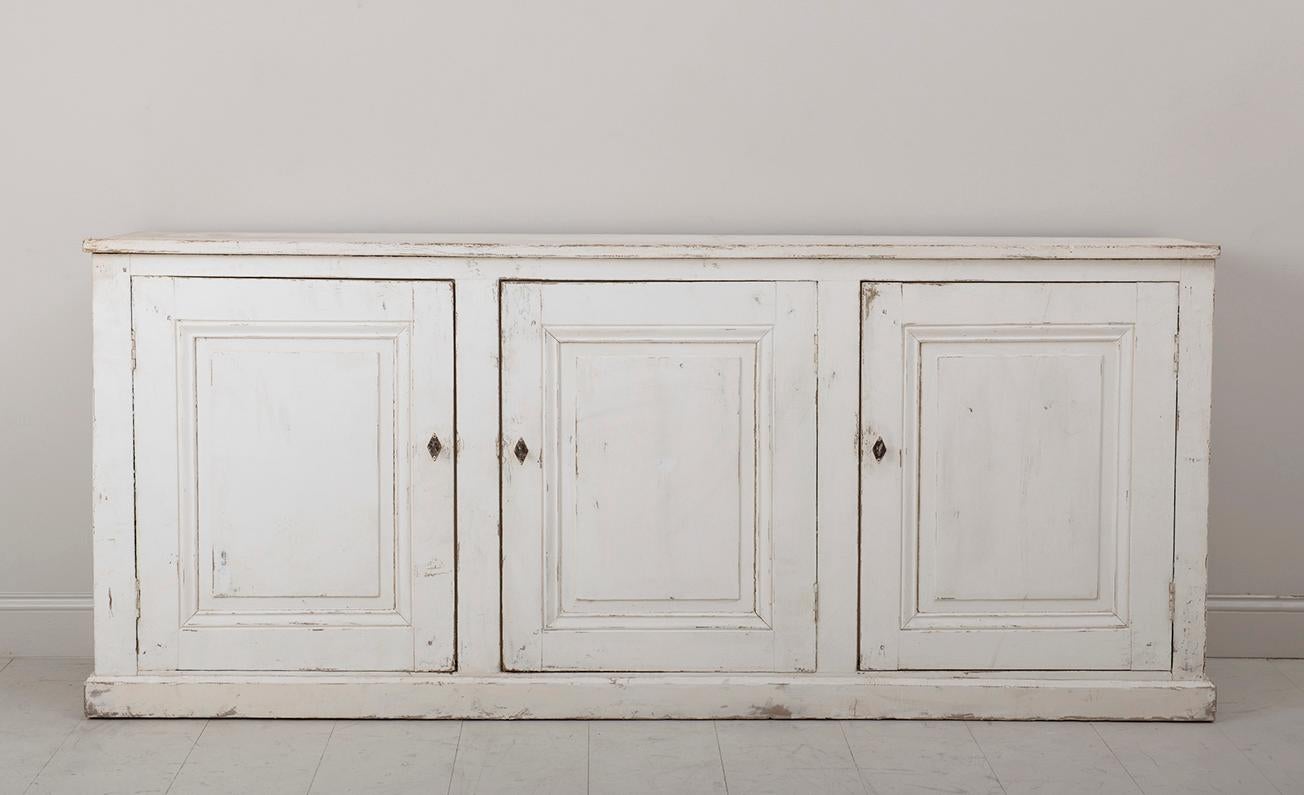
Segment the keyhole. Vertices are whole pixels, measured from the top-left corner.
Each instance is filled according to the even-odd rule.
[[[872,453],[876,461],[881,461],[886,453],[887,448],[881,437],[879,437],[872,447]]]

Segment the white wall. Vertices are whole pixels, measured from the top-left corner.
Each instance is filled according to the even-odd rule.
[[[82,237],[138,230],[744,232],[1175,235],[1223,243],[1217,310],[1211,590],[1223,594],[1304,594],[1302,511],[1304,284],[1304,5],[1292,0],[899,0],[555,0],[529,3],[494,0],[5,0],[0,12],[0,594],[56,594],[0,601],[0,652],[86,651],[83,594],[89,591],[90,260],[78,250]],[[1304,651],[1304,612],[1215,615],[1215,652]]]

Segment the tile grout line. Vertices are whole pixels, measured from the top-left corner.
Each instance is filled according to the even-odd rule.
[[[452,763],[450,766],[450,775],[446,794],[451,795],[454,780],[457,761],[460,751],[460,747],[466,721],[459,721],[459,731]]]
[[[307,788],[304,795],[310,793],[323,760],[329,746],[329,744],[338,725],[338,720],[332,722],[331,728],[327,738],[324,744],[316,766]]]
[[[989,771],[1003,793],[1008,793],[1008,790],[995,769],[981,744],[972,730],[971,721],[962,721],[974,745],[979,751]]]
[[[70,729],[60,743],[44,762],[41,767],[29,782],[22,792],[26,793],[29,792],[53,759],[64,747],[81,726],[89,722],[87,718],[83,717],[80,721],[76,722]]]
[[[1284,794],[1259,766],[1256,762],[1247,755],[1238,743],[1225,732],[1215,721],[1212,725],[1215,730],[1250,766],[1272,789],[1279,793]]]
[[[1095,721],[1088,722],[1093,732],[1106,748],[1124,771],[1132,782],[1138,793],[1144,793],[1145,791],[1136,780],[1130,770],[1117,754],[1108,741],[1099,731]]]
[[[1298,682],[1291,676],[1287,674],[1278,664],[1279,660],[1284,659],[1297,659],[1295,658],[1266,658],[1270,666],[1289,681],[1291,685],[1304,694],[1304,682]]]
[[[1259,766],[1257,762],[1249,757],[1241,748],[1240,745],[1233,740],[1219,727],[1215,727],[1219,734],[1226,739],[1230,746],[1236,750],[1249,764],[1254,771],[1275,791],[1281,795],[1286,795],[1267,775]]]
[[[845,730],[845,721],[838,720],[837,723],[840,733],[843,738],[851,760],[856,771],[858,779],[862,787],[862,791],[871,795],[876,795],[877,790],[865,780],[863,774],[850,743]]]
[[[1212,724],[1215,730],[1238,754],[1247,761],[1252,769],[1274,790],[1281,794],[1281,791],[1253,759],[1249,757],[1237,742],[1227,734],[1215,719]],[[1261,658],[1269,670],[1273,671],[1284,677],[1294,688],[1304,692],[1304,688],[1300,688],[1290,677],[1285,675],[1271,658]]]
[[[1237,753],[1254,769],[1254,773],[1258,773],[1258,777],[1264,779],[1268,786],[1272,787],[1279,792],[1282,791],[1280,787],[1261,770],[1256,761],[1249,759],[1249,755],[1241,749],[1240,744],[1224,731],[1222,726],[1218,726],[1217,715],[1214,715],[1215,719],[1211,724],[1221,737],[1233,748],[1235,748]],[[1285,678],[1297,691],[1304,692],[1304,687],[1297,686],[1294,680],[1278,667],[1276,662],[1269,657],[1247,657],[1246,659],[1259,659],[1267,665],[1267,669],[1274,671]],[[1205,676],[1209,676],[1208,665],[1206,665]],[[1218,687],[1218,683],[1214,682],[1214,687]]]
[[[718,731],[718,721],[712,720],[712,724],[716,739],[717,745],[717,753],[726,795],[730,792],[727,779],[727,772],[723,758],[723,754]]]
[[[196,737],[186,755],[177,769],[169,783],[164,795],[168,795],[171,791],[176,781],[185,765],[188,761],[195,748],[210,724],[212,720],[205,720],[200,732]]]

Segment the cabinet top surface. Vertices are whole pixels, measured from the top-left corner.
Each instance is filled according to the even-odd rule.
[[[873,236],[711,235],[343,234],[140,233],[85,241],[85,251],[101,254],[169,254],[323,256],[659,259],[786,259],[1057,260],[1170,260],[1215,259],[1221,251],[1217,245],[1165,238],[944,237]]]

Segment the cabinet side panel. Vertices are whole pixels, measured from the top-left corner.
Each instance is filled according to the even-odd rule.
[[[1179,317],[1175,506],[1173,672],[1178,679],[1203,677],[1206,639],[1206,614],[1210,443],[1214,268],[1211,262],[1187,262],[1183,267],[1179,296]]]
[[[132,341],[129,257],[98,255],[93,258],[93,420],[92,434],[94,655],[97,675],[134,675],[137,671],[136,640],[137,586],[135,564],[134,473],[132,430]]]

